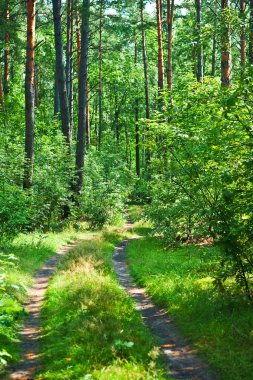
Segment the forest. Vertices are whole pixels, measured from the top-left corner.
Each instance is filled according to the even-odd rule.
[[[173,369],[168,370],[159,343],[143,322],[131,298],[120,286],[112,263],[114,249],[122,241],[127,239],[126,261],[134,281],[145,289],[155,302],[172,316],[178,329],[220,380],[252,379],[253,331],[253,61],[253,0],[0,0],[0,342],[0,379],[18,379],[12,369],[23,360],[20,330],[29,313],[25,308],[37,271],[62,247],[73,244],[73,248],[50,276],[45,298],[40,307],[42,336],[39,345],[41,366],[36,367],[36,373],[23,379],[82,379],[119,380],[180,379]],[[187,379],[208,378],[188,375]]]

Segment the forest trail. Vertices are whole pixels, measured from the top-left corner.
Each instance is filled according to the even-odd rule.
[[[186,341],[182,337],[178,331],[172,318],[162,309],[155,305],[152,299],[146,294],[145,289],[136,285],[129,272],[129,268],[126,259],[126,247],[131,240],[136,239],[136,237],[121,242],[115,249],[113,262],[116,273],[121,284],[134,300],[136,305],[136,309],[141,312],[144,322],[158,340],[160,345],[160,349],[162,353],[168,368],[168,373],[177,380],[217,380],[218,378],[212,372],[209,366],[203,362],[201,358],[194,354],[192,349]],[[125,228],[130,230],[133,226],[129,218]]]
[[[22,359],[20,363],[10,368],[9,374],[6,379],[15,380],[30,380],[34,378],[34,373],[40,368],[39,355],[39,341],[41,330],[40,318],[42,303],[44,299],[50,279],[51,279],[60,261],[70,250],[79,243],[71,243],[73,244],[68,244],[59,249],[57,253],[46,262],[42,269],[37,272],[34,278],[35,280],[33,285],[29,292],[27,301],[25,305],[25,309],[28,314],[20,331],[21,349],[21,355]]]

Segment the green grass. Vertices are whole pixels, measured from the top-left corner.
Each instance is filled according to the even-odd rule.
[[[125,238],[121,231],[115,231],[111,229],[104,233],[98,233],[95,237],[84,241],[69,254],[63,261],[51,282],[43,309],[43,315],[44,337],[42,341],[43,363],[43,371],[38,375],[38,379],[64,379],[135,380],[164,379],[161,369],[159,353],[152,338],[143,323],[139,313],[135,310],[133,302],[123,289],[119,285],[112,267],[112,252],[117,241]]]
[[[217,290],[213,285],[213,277],[217,264],[219,252],[216,248],[208,247],[187,246],[176,249],[164,250],[161,240],[157,238],[145,237],[141,240],[134,240],[128,247],[128,259],[132,273],[139,283],[146,287],[148,292],[160,304],[166,307],[168,311],[174,318],[183,335],[189,339],[197,351],[202,353],[217,372],[222,380],[252,379],[253,367],[253,316],[252,307],[246,299]]]
[[[84,232],[78,232],[70,227],[62,232],[45,234],[33,233],[26,235],[23,234],[18,236],[11,242],[2,243],[1,250],[3,254],[2,259],[6,256],[6,261],[9,262],[9,255],[14,256],[13,265],[8,267],[0,261],[0,281],[2,276],[5,276],[0,284],[0,373],[3,372],[7,362],[19,360],[18,337],[17,333],[25,315],[23,305],[27,297],[27,290],[32,284],[32,278],[34,274],[43,264],[48,258],[55,254],[56,250],[61,246],[72,241],[83,237]],[[6,352],[11,356],[6,356]]]

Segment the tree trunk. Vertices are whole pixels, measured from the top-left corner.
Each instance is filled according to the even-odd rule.
[[[102,22],[103,14],[104,0],[100,0],[100,12],[99,31],[99,90],[98,94],[99,98],[99,131],[98,142],[98,146],[100,149],[102,138],[102,130],[103,124],[102,126],[103,120],[102,98],[103,94],[103,85],[102,66]]]
[[[202,25],[201,26],[202,18],[202,0],[195,0],[196,11],[196,15],[198,32],[198,36],[197,53],[197,78],[198,82],[203,83],[204,74],[203,69],[203,45],[201,39],[202,39],[201,35]]]
[[[143,57],[144,77],[145,97],[145,113],[146,119],[150,119],[150,109],[149,92],[148,71],[147,53],[146,50],[146,39],[144,27],[144,7],[143,0],[140,0],[140,7],[141,19],[142,39],[142,53]],[[151,160],[151,152],[149,148],[148,148],[146,157],[145,158],[148,166]],[[145,136],[144,138],[144,146],[145,144]],[[147,133],[149,129],[147,127]]]
[[[229,20],[230,0],[221,0],[221,8],[222,16],[221,25],[222,31],[221,46],[222,50],[221,59],[221,87],[231,87],[232,83],[232,67],[231,44],[231,29]]]
[[[58,115],[60,112],[60,103],[59,94],[58,83],[57,74],[56,63],[55,66],[55,76],[54,81],[55,79],[54,94],[54,115]]]
[[[4,61],[4,90],[5,94],[7,94],[9,89],[10,69],[10,35],[8,31],[5,35],[5,42]],[[10,14],[9,7],[9,0],[7,0],[5,14],[5,18],[7,29],[9,29]]]
[[[89,100],[89,87],[88,74],[87,72],[87,76],[86,93],[87,100],[86,111],[86,139],[87,149],[90,146],[91,142],[91,128],[90,117]]]
[[[33,172],[34,160],[34,136],[35,118],[34,114],[35,104],[34,83],[35,73],[35,25],[36,14],[35,12],[36,0],[27,0],[27,42],[26,65],[25,92],[25,114],[26,118],[25,141],[25,159],[24,174],[23,185],[24,189],[29,189],[32,185]]]
[[[0,106],[4,105],[3,104],[3,88],[2,73],[2,66],[0,61]]]
[[[213,37],[213,41],[212,54],[212,67],[211,74],[214,78],[215,77],[216,69],[216,47],[217,43],[216,36],[214,33]]]
[[[156,0],[157,20],[157,26],[158,46],[158,93],[160,93],[164,88],[164,73],[163,54],[162,34],[162,27],[161,8],[161,0]]]
[[[87,110],[87,80],[88,58],[89,32],[90,1],[91,0],[83,0],[82,13],[81,45],[80,68],[79,72],[78,91],[78,131],[77,136],[76,159],[76,178],[75,191],[77,194],[81,194],[82,187],[83,183],[84,173],[84,166],[85,144],[85,137]]]
[[[39,105],[39,76],[38,71],[39,73],[38,66],[35,65],[35,105],[38,109]]]
[[[77,11],[76,16],[76,38],[77,54],[78,72],[78,76],[79,74],[80,65],[81,51],[81,43],[80,26],[80,16],[79,11]]]
[[[172,67],[172,43],[173,33],[172,29],[173,25],[174,2],[174,0],[167,0],[167,19],[168,39],[168,57],[167,76],[167,82],[169,91],[172,91],[172,87],[173,79],[172,74],[173,76]]]
[[[140,139],[139,120],[139,101],[138,94],[137,94],[135,102],[135,148],[136,168],[136,174],[139,178],[140,176]],[[135,66],[137,66],[138,51],[137,48],[137,42],[135,42]],[[138,93],[138,84],[136,80],[136,90]]]
[[[246,61],[246,43],[245,24],[245,15],[246,5],[245,0],[240,0],[240,11],[241,23],[240,42],[240,46],[241,62],[241,66],[244,67],[245,67]]]
[[[71,138],[73,127],[73,0],[68,0],[67,9],[67,36],[66,59],[66,87],[68,99],[69,111],[70,133],[70,138]]]
[[[65,138],[68,147],[70,153],[71,151],[71,138],[70,123],[68,101],[64,68],[63,49],[62,35],[61,12],[61,0],[53,0],[53,5],[54,27],[55,40],[56,62],[56,71],[60,103],[60,107],[62,128],[62,132]]]
[[[250,10],[249,21],[249,61],[250,65],[253,65],[253,0],[250,0],[249,3]]]

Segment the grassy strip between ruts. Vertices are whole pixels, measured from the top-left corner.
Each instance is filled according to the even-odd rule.
[[[216,289],[213,284],[213,278],[217,263],[219,252],[217,248],[210,247],[184,246],[174,249],[165,250],[160,238],[145,237],[142,239],[131,242],[127,251],[127,258],[133,275],[141,285],[146,287],[149,294],[153,296],[154,300],[161,305],[166,307],[168,311],[174,318],[183,335],[191,341],[196,350],[203,353],[208,361],[219,374],[220,379],[227,380],[252,379],[253,369],[253,318],[252,307],[245,298],[236,296],[236,292],[230,289],[230,293]]]
[[[112,231],[97,234],[92,238],[84,241],[77,247],[72,250],[63,261],[51,282],[43,309],[44,336],[42,343],[43,372],[38,375],[38,379],[65,379],[134,380],[163,379],[168,378],[162,372],[158,349],[143,322],[132,301],[119,284],[112,267],[112,254],[115,244],[124,237],[122,232]]]
[[[63,245],[87,235],[84,231],[77,231],[69,227],[62,232],[56,233],[51,232],[47,234],[33,233],[25,235],[21,234],[11,242],[5,242],[1,244],[0,269],[0,374],[3,372],[8,362],[12,361],[16,362],[19,357],[18,330],[23,320],[25,313],[24,314],[23,304],[27,296],[27,289],[31,286],[33,277],[36,271],[41,268],[47,259],[55,254],[56,250]]]

